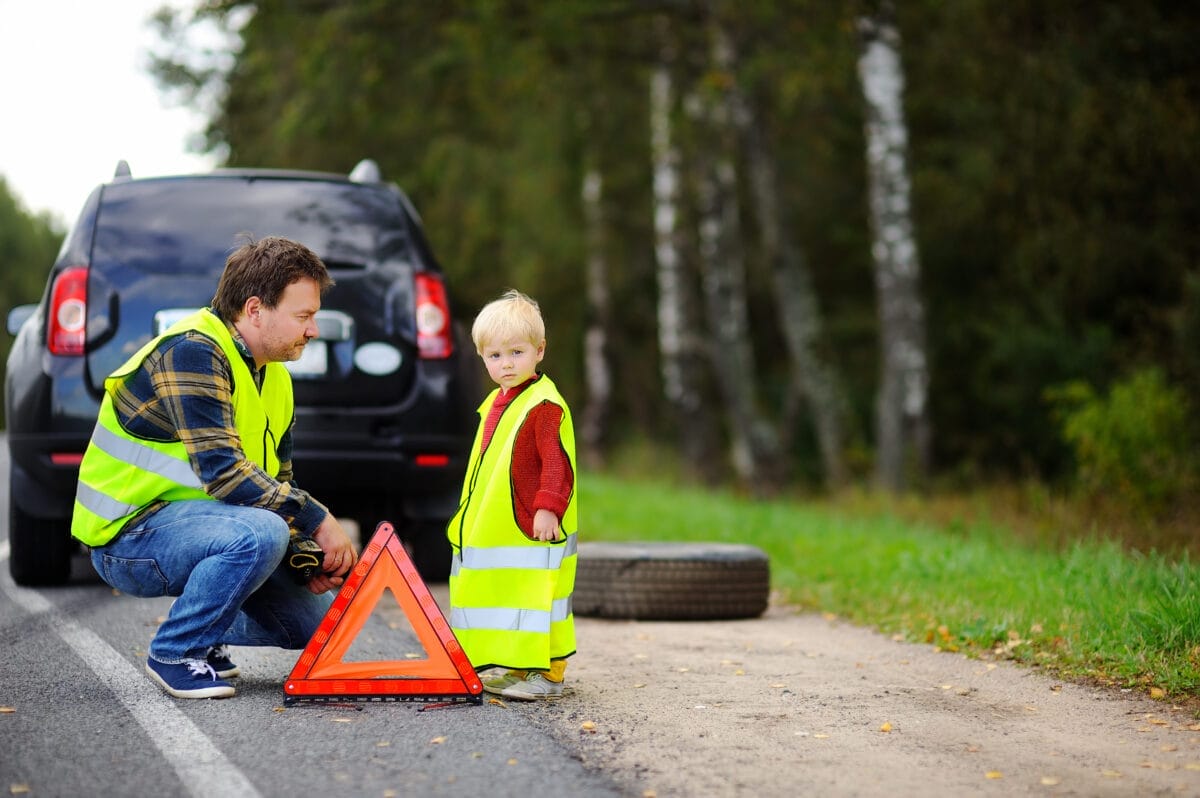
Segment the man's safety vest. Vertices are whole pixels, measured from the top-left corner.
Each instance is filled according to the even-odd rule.
[[[549,661],[575,653],[575,635],[571,602],[575,578],[577,554],[577,489],[573,491],[560,523],[565,537],[553,543],[528,539],[517,524],[513,502],[511,472],[513,447],[527,415],[538,404],[548,400],[564,410],[558,436],[573,470],[575,463],[575,444],[570,411],[551,380],[544,375],[524,389],[503,412],[485,452],[480,452],[483,433],[482,423],[474,443],[458,511],[447,526],[453,550],[449,624],[474,667],[503,666],[515,669],[548,669]],[[498,393],[496,389],[478,409],[484,419]]]
[[[135,371],[163,339],[190,331],[200,332],[220,346],[231,366],[234,422],[246,457],[274,478],[281,468],[275,444],[291,423],[294,402],[290,374],[282,363],[267,364],[260,394],[252,374],[225,323],[207,308],[178,321],[158,337],[150,341],[105,380],[105,391],[96,426],[81,464],[71,530],[73,536],[89,546],[101,546],[113,539],[129,519],[152,502],[210,498],[191,464],[184,444],[180,441],[157,441],[137,437],[121,427],[111,397],[122,380]]]

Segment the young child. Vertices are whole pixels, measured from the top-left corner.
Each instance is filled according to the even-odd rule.
[[[536,371],[545,354],[545,326],[536,301],[512,289],[483,308],[473,324],[472,339],[496,387],[479,408],[481,420],[463,486],[460,506],[447,528],[453,551],[449,623],[475,669],[504,668],[503,674],[484,679],[484,690],[512,699],[533,701],[560,698],[567,658],[576,651],[571,599],[576,571],[577,530],[574,433],[569,409],[550,378]]]

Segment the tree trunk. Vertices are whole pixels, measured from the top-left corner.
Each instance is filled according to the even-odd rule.
[[[846,485],[847,477],[844,455],[844,426],[846,407],[835,368],[821,360],[816,351],[822,332],[822,320],[817,299],[804,255],[785,232],[779,198],[776,163],[754,103],[744,98],[741,129],[749,170],[751,193],[755,202],[760,236],[776,290],[775,297],[790,358],[793,384],[807,402],[813,419],[826,486],[833,489]]]
[[[733,87],[712,91],[701,104],[701,149],[697,162],[699,251],[703,291],[711,336],[710,352],[713,371],[724,402],[728,424],[732,463],[737,477],[757,491],[770,492],[782,482],[777,436],[760,413],[754,355],[749,326],[744,249],[741,228],[736,165],[737,133],[735,125],[736,99]],[[721,85],[734,86],[735,55],[729,35],[717,21],[711,25],[712,45],[711,66],[716,73],[728,77]]]
[[[593,467],[602,467],[605,460],[605,430],[610,408],[612,381],[607,352],[607,341],[610,318],[610,300],[605,243],[605,226],[602,205],[602,175],[594,165],[586,169],[581,194],[585,227],[587,320],[584,338],[584,368],[586,399],[581,417],[580,430],[583,462]]]
[[[661,61],[653,70],[650,87],[650,112],[656,270],[658,292],[657,321],[663,388],[667,403],[676,415],[683,454],[706,482],[714,483],[720,480],[720,468],[716,456],[715,436],[702,388],[700,334],[690,298],[684,249],[678,217],[680,200],[680,152],[672,137],[674,94],[670,64],[674,57],[669,47],[664,46]]]
[[[904,489],[909,472],[920,478],[927,474],[931,433],[927,407],[929,379],[923,301],[921,296],[919,260],[913,233],[907,165],[907,135],[902,104],[904,78],[899,55],[899,35],[890,3],[885,1],[877,14],[858,21],[863,42],[858,67],[866,103],[866,134],[870,208],[880,340],[880,381],[876,405],[877,445],[876,482],[890,490]]]

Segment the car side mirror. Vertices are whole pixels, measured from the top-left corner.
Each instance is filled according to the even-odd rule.
[[[10,335],[16,335],[25,321],[35,314],[38,308],[38,304],[25,304],[14,307],[10,311],[7,318],[7,330]]]

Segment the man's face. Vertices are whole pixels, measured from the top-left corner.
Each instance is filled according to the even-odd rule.
[[[544,341],[536,345],[526,340],[510,340],[503,342],[487,344],[480,353],[491,379],[505,391],[521,384],[534,375],[537,366],[543,359],[545,347]]]
[[[319,335],[315,316],[320,307],[320,290],[315,280],[303,278],[287,286],[275,308],[261,307],[262,317],[259,321],[262,353],[269,362],[295,361],[300,357],[308,340]]]

